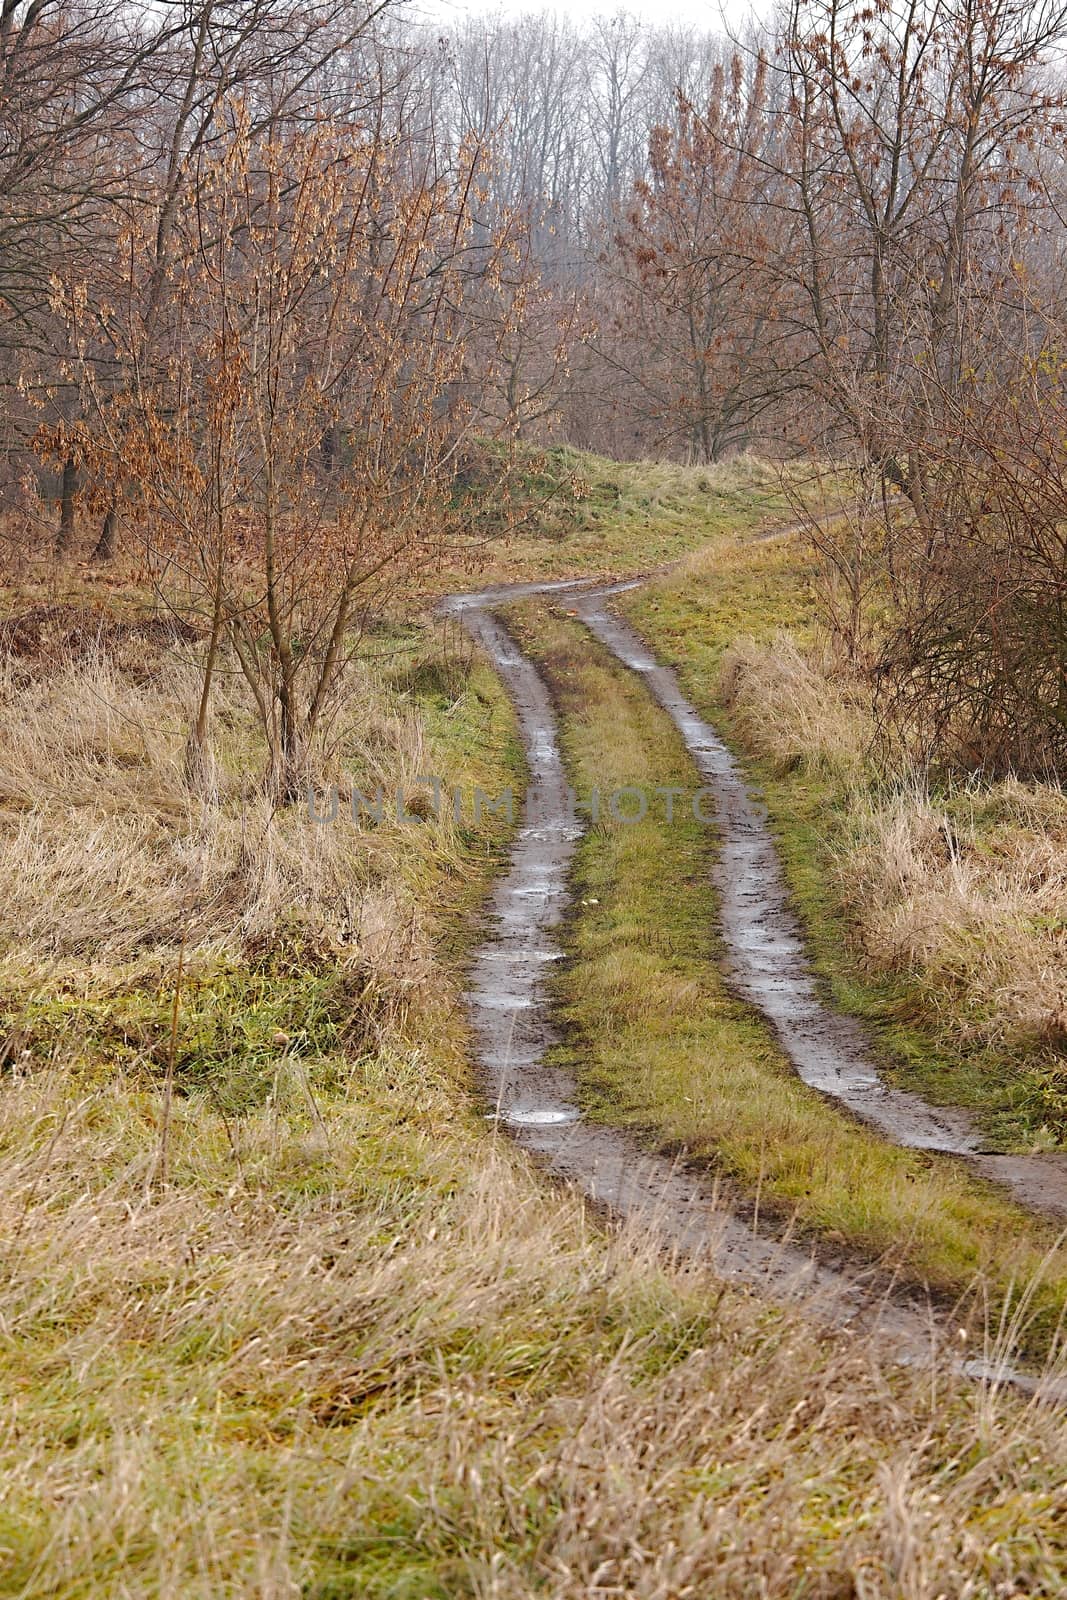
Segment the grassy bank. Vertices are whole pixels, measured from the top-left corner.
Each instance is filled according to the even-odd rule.
[[[1039,1349],[1057,1324],[1067,1293],[1067,1253],[1056,1251],[1056,1234],[947,1159],[896,1147],[869,1131],[800,1082],[760,1020],[727,994],[718,973],[714,898],[709,878],[715,840],[680,799],[669,822],[662,802],[652,801],[642,822],[618,823],[605,814],[580,845],[576,878],[577,913],[569,938],[570,963],[560,985],[573,1043],[567,1050],[595,1116],[643,1130],[659,1143],[709,1161],[755,1205],[941,1291],[962,1295],[980,1274],[987,1295],[998,1305],[1022,1283],[1041,1278],[1028,1344]],[[529,602],[518,611],[524,644],[540,661],[563,713],[565,752],[578,795],[635,786],[651,796],[655,785],[677,785],[691,797],[699,778],[676,732],[639,682],[598,648],[580,626]]]
[[[1067,1081],[1063,1000],[1067,978],[1063,931],[1067,914],[1067,805],[1060,791],[1040,785],[966,783],[938,789],[901,757],[872,759],[874,728],[866,685],[829,665],[818,634],[807,557],[796,543],[756,547],[725,546],[692,559],[621,603],[663,657],[677,667],[687,694],[731,739],[766,796],[796,906],[802,915],[817,966],[838,1004],[870,1022],[893,1080],[941,1103],[963,1105],[977,1117],[993,1147],[1021,1149],[1059,1145],[1067,1135]]]
[[[484,523],[474,515],[470,566],[455,565],[436,575],[431,588],[437,593],[477,586],[479,571],[491,570],[493,581],[526,581],[596,575],[625,575],[643,572],[675,561],[713,540],[743,529],[756,533],[791,516],[785,479],[797,493],[805,475],[747,455],[714,467],[691,467],[659,462],[615,462],[564,446],[537,453],[524,450],[517,464],[508,514],[487,514]],[[809,491],[815,499],[836,491],[837,484],[813,480]]]

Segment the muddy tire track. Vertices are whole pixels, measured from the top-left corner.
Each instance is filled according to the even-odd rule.
[[[659,669],[635,634],[606,610],[607,598],[632,584],[590,588],[586,579],[542,584],[511,585],[448,598],[439,609],[462,623],[502,679],[516,710],[529,774],[521,822],[512,845],[508,868],[494,886],[488,910],[489,931],[471,966],[468,1006],[489,1116],[554,1177],[576,1185],[597,1205],[649,1232],[670,1249],[709,1262],[720,1275],[745,1283],[777,1300],[802,1301],[806,1310],[827,1322],[878,1331],[903,1361],[933,1360],[940,1342],[933,1310],[910,1296],[888,1292],[873,1269],[827,1262],[788,1236],[776,1238],[730,1210],[722,1195],[691,1168],[649,1152],[624,1131],[589,1123],[581,1117],[576,1084],[569,1073],[544,1061],[559,1035],[553,1023],[547,975],[562,953],[556,934],[570,902],[569,871],[583,828],[574,811],[559,744],[557,720],[548,687],[494,611],[509,602],[536,595],[565,594],[586,625],[631,669],[648,677]],[[1042,1381],[980,1360],[962,1362],[952,1355],[952,1364],[966,1373],[1036,1391]],[[782,935],[771,920],[748,940],[757,965],[772,959]],[[737,797],[724,792],[724,836],[734,811],[744,824],[741,833],[752,842],[751,819]],[[701,751],[700,769],[711,784],[712,763],[725,771],[729,757],[722,747]],[[696,746],[710,732],[686,703]],[[650,680],[672,698],[681,696],[671,676]],[[772,844],[770,858],[756,853],[750,872],[776,866]],[[781,1000],[813,1002],[812,995],[775,990]],[[752,879],[742,904],[759,904]],[[1067,1399],[1067,1386],[1055,1384],[1055,1399]],[[732,856],[724,876],[741,864]]]
[[[585,590],[572,601],[580,620],[619,661],[642,678],[654,699],[674,722],[704,782],[714,797],[722,844],[714,875],[730,987],[769,1021],[802,1081],[840,1104],[898,1145],[963,1158],[976,1173],[1008,1190],[1027,1209],[1067,1218],[1067,1164],[1055,1156],[998,1154],[983,1150],[981,1137],[964,1111],[934,1106],[915,1094],[888,1086],[881,1077],[862,1026],[828,1006],[820,996],[799,925],[794,917],[765,808],[751,795],[736,762],[721,739],[684,696],[674,670],[657,662],[643,638],[609,607],[609,599],[634,585],[620,584]]]

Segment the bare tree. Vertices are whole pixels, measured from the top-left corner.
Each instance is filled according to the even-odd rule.
[[[599,346],[607,363],[625,375],[631,406],[643,416],[658,447],[681,446],[690,459],[708,462],[746,442],[752,425],[776,399],[788,364],[772,312],[773,260],[789,250],[790,240],[781,237],[764,155],[768,133],[766,64],[758,57],[750,72],[737,54],[727,66],[717,65],[700,112],[684,98],[678,101],[672,125],[652,130],[648,178],[637,182],[631,206],[616,231],[613,250],[604,258],[616,299],[614,324]]]

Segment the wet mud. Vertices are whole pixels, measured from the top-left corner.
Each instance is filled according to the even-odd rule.
[[[584,1120],[573,1077],[544,1059],[559,1037],[553,1021],[547,976],[562,954],[557,933],[569,904],[569,872],[583,824],[572,811],[552,700],[543,679],[494,611],[502,605],[536,594],[559,594],[613,653],[648,681],[651,692],[675,720],[719,806],[724,851],[718,877],[724,932],[734,957],[730,981],[772,1021],[800,1074],[901,1141],[973,1157],[965,1124],[880,1084],[852,1025],[829,1012],[818,1000],[796,928],[788,919],[780,870],[766,825],[722,744],[685,701],[672,674],[654,661],[638,636],[608,610],[609,597],[627,585],[592,589],[580,582],[514,585],[449,598],[440,609],[461,622],[500,675],[516,710],[529,772],[523,811],[506,870],[494,887],[488,909],[486,938],[472,962],[468,1006],[489,1117],[555,1177],[575,1185],[596,1204],[688,1258],[706,1260],[721,1275],[752,1286],[776,1300],[798,1300],[824,1321],[878,1330],[902,1361],[931,1360],[938,1346],[937,1319],[929,1307],[885,1289],[871,1270],[821,1259],[796,1240],[759,1231],[697,1172],[664,1156],[649,1153],[629,1134]],[[1038,1380],[974,1360],[961,1365],[973,1375],[1033,1389]]]

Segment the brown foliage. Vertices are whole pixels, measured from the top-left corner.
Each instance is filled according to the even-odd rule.
[[[247,107],[239,104],[218,115],[227,128],[175,215],[164,316],[156,302],[156,238],[141,225],[130,229],[117,254],[123,273],[114,304],[93,306],[79,281],[56,285],[77,357],[86,421],[55,430],[41,441],[63,458],[75,454],[95,483],[122,486],[135,505],[159,593],[169,610],[197,621],[207,635],[201,701],[191,735],[190,760],[202,760],[212,683],[224,646],[231,648],[257,706],[268,744],[271,785],[288,800],[304,785],[311,746],[334,707],[345,666],[369,622],[464,535],[461,511],[452,494],[458,456],[505,337],[521,307],[524,278],[506,275],[520,257],[516,223],[505,216],[490,233],[478,228],[477,207],[487,154],[480,142],[468,142],[451,165],[434,169],[421,152],[378,131],[319,125],[299,135],[256,137]],[[496,297],[493,341],[474,303],[481,285]]]

